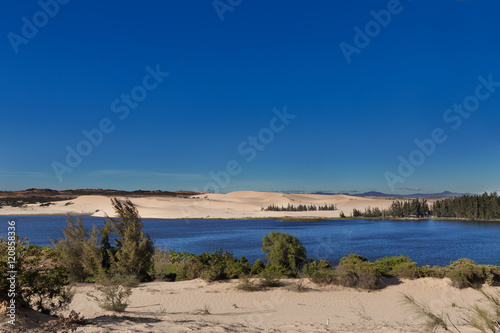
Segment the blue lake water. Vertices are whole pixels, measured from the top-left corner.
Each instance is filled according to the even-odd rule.
[[[159,247],[195,253],[212,252],[220,248],[233,252],[236,257],[244,256],[251,261],[263,257],[261,250],[261,239],[271,231],[281,231],[298,237],[306,248],[308,257],[327,259],[335,263],[342,257],[351,253],[361,254],[372,260],[385,256],[404,254],[422,265],[443,265],[460,258],[470,258],[478,263],[500,265],[500,223],[424,220],[420,221],[335,220],[316,222],[299,222],[272,220],[251,220],[193,219],[189,220],[157,219],[142,219],[145,230]],[[56,239],[63,237],[62,227],[66,225],[66,216],[0,216],[0,235],[5,237],[7,230],[7,221],[15,220],[19,237],[27,237],[32,244],[41,245],[51,244],[49,237]],[[82,216],[85,225],[89,227],[93,224],[102,225],[104,218]]]

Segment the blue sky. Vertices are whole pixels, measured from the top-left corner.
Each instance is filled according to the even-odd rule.
[[[232,191],[236,190],[361,192],[372,190],[396,193],[450,191],[475,192],[500,190],[500,140],[499,135],[500,83],[500,28],[497,17],[500,7],[499,1],[372,1],[335,2],[331,1],[292,2],[278,1],[211,1],[144,1],[140,2],[43,0],[5,3],[1,16],[0,90],[2,117],[0,136],[0,190],[15,190],[33,187],[61,189],[92,188]],[[467,101],[471,112],[446,111]],[[440,128],[444,142],[436,142],[431,134]],[[414,142],[432,140],[425,151]],[[94,144],[81,131],[94,133]],[[79,156],[67,159],[68,150]]]

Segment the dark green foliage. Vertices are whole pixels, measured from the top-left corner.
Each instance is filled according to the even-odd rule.
[[[114,263],[116,271],[124,275],[134,275],[141,280],[145,280],[148,276],[147,272],[151,269],[152,263],[151,259],[154,253],[154,248],[153,243],[147,234],[142,231],[143,224],[136,208],[128,198],[124,203],[116,199],[112,199],[112,205],[119,219],[113,219],[108,217],[108,221],[114,228],[117,237],[115,258],[111,258]]]
[[[8,197],[0,198],[0,207],[5,206],[17,207],[21,207],[28,204],[35,204],[40,203],[40,206],[49,206],[51,201],[61,201],[73,199],[69,197],[50,197],[36,196],[32,196],[20,197]]]
[[[251,272],[254,274],[260,274],[265,268],[266,267],[264,262],[260,259],[256,259],[258,260],[255,260],[252,266]]]
[[[175,263],[176,275],[176,280],[186,280],[195,279],[200,277],[208,281],[212,281],[239,278],[237,277],[248,275],[251,270],[251,265],[245,257],[238,259],[234,258],[232,252],[224,251],[221,249],[211,254],[206,252],[199,255],[183,253],[170,252],[171,260]]]
[[[465,195],[458,197],[448,198],[436,201],[433,206],[433,214],[438,217],[460,218],[464,218],[472,220],[482,219],[483,220],[487,220],[500,219],[500,198],[495,191],[489,194],[485,192],[483,195]]]
[[[15,248],[15,257],[16,281],[15,285],[16,291],[16,303],[20,307],[27,306],[43,313],[50,314],[68,305],[72,298],[73,294],[68,286],[68,278],[66,272],[61,266],[50,264],[50,260],[54,257],[53,251],[46,247],[40,247],[33,245],[28,245],[27,239],[12,238],[11,240],[0,237],[0,289],[2,292],[0,295],[0,301],[8,298],[7,292],[10,288],[10,281],[6,279],[11,275],[8,274],[9,250]]]
[[[376,270],[384,276],[389,277],[394,277],[412,279],[418,278],[421,275],[420,270],[416,262],[414,262],[408,257],[401,255],[399,256],[385,257],[377,260],[374,262]]]
[[[71,216],[67,216],[68,225],[62,228],[65,238],[58,241],[52,240],[55,245],[55,250],[57,254],[56,262],[63,267],[64,267],[69,277],[70,281],[81,282],[85,281],[86,277],[97,273],[101,267],[101,254],[98,248],[98,234],[96,226],[90,233],[84,226],[80,216],[75,222]]]
[[[271,269],[268,268],[259,274],[260,280],[260,284],[265,287],[277,287],[281,286],[280,278],[281,274],[275,270]]]
[[[335,268],[337,283],[343,286],[370,290],[379,288],[379,283],[380,273],[375,269],[375,265],[362,256],[354,254],[350,254],[349,256],[341,258],[339,265]]]
[[[393,202],[385,215],[388,216],[405,218],[403,217],[424,217],[431,214],[430,210],[426,199],[422,199],[416,198],[416,199],[401,201],[397,200]]]
[[[176,277],[175,270],[175,265],[173,265],[171,258],[167,251],[162,251],[159,247],[155,247],[155,251],[152,260],[152,268],[150,276],[158,280],[171,281],[175,281]]]
[[[421,200],[417,198],[416,199],[406,200],[402,201],[396,200],[392,202],[391,206],[387,209],[381,209],[377,207],[373,208],[369,207],[365,208],[364,213],[357,209],[353,209],[353,217],[381,218],[388,217],[402,218],[415,217],[423,217],[427,216],[431,214],[427,201],[424,199]]]
[[[459,260],[450,262],[450,265],[446,266],[446,277],[450,278],[454,287],[461,288],[473,287],[474,288],[480,287],[480,285],[486,281],[486,274],[484,270],[483,266],[477,264],[473,261],[469,259],[457,259]]]
[[[306,205],[300,204],[297,206],[291,205],[293,204],[288,204],[286,207],[282,206],[277,206],[273,204],[262,210],[269,211],[322,211],[332,211],[337,209],[335,205],[333,204],[328,205],[326,204],[318,206],[314,205]]]
[[[445,267],[439,266],[431,266],[427,265],[420,267],[421,278],[422,277],[423,277],[444,278],[446,274],[446,270]]]
[[[337,282],[336,275],[331,264],[326,260],[321,260],[319,261],[315,259],[309,262],[306,266],[305,273],[310,277],[312,282],[323,285],[329,284],[333,284]]]
[[[283,270],[284,273],[288,275],[296,275],[301,266],[306,260],[306,251],[299,240],[295,237],[289,234],[278,232],[271,232],[262,238],[262,252],[266,254],[266,259],[269,266],[274,267],[279,270]]]

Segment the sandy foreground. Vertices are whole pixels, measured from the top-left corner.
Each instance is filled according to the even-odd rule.
[[[423,319],[417,316],[413,310],[402,301],[403,294],[412,295],[417,301],[427,304],[434,313],[447,313],[462,333],[479,331],[465,325],[464,319],[471,315],[468,309],[474,304],[488,306],[483,296],[477,291],[469,288],[461,290],[451,287],[447,279],[424,278],[416,280],[408,280],[398,284],[394,281],[383,289],[369,292],[333,286],[320,287],[308,281],[306,292],[293,291],[291,287],[298,280],[283,280],[285,286],[264,291],[250,292],[236,290],[237,280],[209,284],[202,280],[175,282],[155,282],[142,284],[133,290],[129,307],[122,313],[118,314],[100,309],[95,301],[89,300],[85,293],[93,290],[92,286],[80,285],[76,287],[77,292],[67,313],[71,310],[79,312],[95,324],[79,327],[78,332],[344,332],[422,332]],[[493,292],[500,291],[500,287],[486,287],[487,291]],[[208,307],[210,314],[201,314],[196,311]]]
[[[392,202],[393,198],[359,197],[339,195],[289,194],[266,192],[241,191],[224,194],[204,194],[185,198],[146,197],[130,198],[139,210],[140,215],[144,218],[259,218],[288,216],[293,217],[318,217],[337,218],[342,210],[347,217],[351,214],[354,207],[363,211],[367,207],[388,208]],[[114,215],[109,196],[88,195],[65,201],[56,201],[48,207],[42,207],[38,204],[31,204],[24,207],[3,207],[0,211],[0,215],[38,215],[79,214],[97,216]],[[336,211],[282,212],[263,211],[261,209],[273,204],[281,206],[305,204],[309,205],[313,204],[317,206],[334,204],[338,207]]]

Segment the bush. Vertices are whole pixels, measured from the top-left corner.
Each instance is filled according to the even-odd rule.
[[[250,280],[249,278],[245,276],[246,277],[241,277],[238,285],[236,288],[239,290],[246,291],[250,292],[259,290],[260,288],[260,286],[255,283],[256,282]]]
[[[9,290],[11,281],[6,279],[10,277],[8,264],[9,260],[9,252],[11,249],[15,252],[17,277],[15,282],[16,294],[16,303],[19,309],[26,306],[42,313],[51,314],[66,307],[71,301],[74,294],[68,286],[68,280],[66,272],[61,266],[55,265],[51,262],[52,251],[33,245],[28,245],[28,240],[11,237],[7,239],[0,237],[0,290],[5,291]],[[0,303],[7,298],[7,292],[0,294]]]
[[[473,287],[474,288],[479,287],[486,279],[486,275],[484,271],[482,266],[478,265],[473,261],[469,259],[462,258],[456,261],[450,262],[450,265],[446,266],[446,277],[450,278],[453,286],[459,288]]]
[[[97,274],[101,266],[102,257],[98,245],[98,233],[96,227],[90,233],[84,226],[80,216],[75,222],[71,216],[68,216],[66,220],[68,224],[63,229],[64,239],[57,240],[51,240],[55,246],[56,258],[57,262],[66,270],[70,281],[79,282],[83,282],[90,275]]]
[[[257,275],[261,273],[266,268],[265,264],[261,259],[257,259],[253,264],[251,270],[252,273]]]
[[[425,266],[420,267],[420,271],[421,277],[423,277],[444,278],[446,274],[446,270],[445,267],[439,266],[431,266],[427,265]]]
[[[374,262],[376,270],[384,276],[389,277],[395,277],[402,278],[413,279],[417,278],[421,276],[420,270],[416,262],[414,262],[408,257],[401,255],[399,256],[385,257],[377,260]]]
[[[185,280],[190,280],[198,278],[203,274],[205,267],[201,264],[194,258],[189,258],[189,259],[175,263],[176,280],[180,281]]]
[[[128,299],[132,292],[132,281],[136,281],[136,277],[134,275],[125,277],[116,276],[108,276],[107,274],[103,274],[97,277],[95,288],[97,295],[91,293],[86,294],[92,299],[98,302],[100,307],[105,310],[119,312],[123,312],[129,304]]]
[[[150,274],[154,279],[168,281],[175,281],[176,276],[175,271],[175,267],[172,263],[170,256],[165,249],[163,252],[159,247],[155,247],[154,254],[152,258],[152,268]]]
[[[116,270],[124,275],[134,275],[142,281],[149,278],[148,274],[152,265],[152,257],[154,254],[154,246],[148,234],[144,234],[142,230],[143,225],[137,209],[130,200],[122,202],[113,197],[112,205],[119,219],[117,220],[108,217],[108,223],[113,226],[117,236],[115,258],[111,258]]]
[[[289,234],[278,232],[271,232],[262,238],[262,252],[266,254],[266,260],[270,266],[279,268],[284,270],[285,274],[295,276],[303,263],[306,261],[306,250],[297,238]]]
[[[262,286],[269,287],[277,287],[281,286],[280,276],[275,270],[271,269],[266,269],[259,275],[260,277],[260,282]]]
[[[335,274],[337,279],[337,283],[343,286],[370,290],[379,288],[379,283],[380,273],[375,269],[375,265],[362,256],[354,254],[350,254],[349,256],[341,258],[340,263],[335,270]]]
[[[210,282],[220,280],[237,278],[241,276],[245,276],[249,274],[252,266],[244,256],[239,259],[235,259],[232,252],[224,251],[220,249],[212,254],[208,253],[203,253],[199,255],[183,253],[182,255],[171,251],[170,255],[175,259],[175,270],[177,280],[186,280],[195,279],[200,277]]]
[[[321,285],[338,284],[338,280],[334,270],[330,268],[326,268],[324,269],[319,269],[316,271],[312,272],[310,276],[312,282]]]

